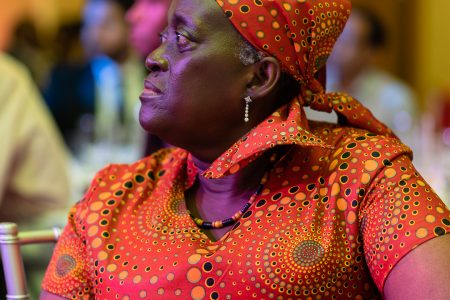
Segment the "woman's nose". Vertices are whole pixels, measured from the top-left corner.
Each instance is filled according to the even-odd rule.
[[[168,63],[166,59],[161,56],[158,50],[161,48],[158,48],[147,56],[145,63],[145,65],[147,69],[150,73],[154,73],[156,74],[160,72],[164,72],[168,70]]]

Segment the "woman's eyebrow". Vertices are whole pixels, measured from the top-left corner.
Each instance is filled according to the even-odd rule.
[[[174,14],[171,24],[172,22],[172,26],[176,27],[182,25],[192,29],[194,29],[198,28],[198,24],[196,24],[190,16],[186,16],[185,14],[175,13]]]

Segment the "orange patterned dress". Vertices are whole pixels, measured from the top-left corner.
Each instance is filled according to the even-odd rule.
[[[389,272],[412,249],[433,238],[450,232],[450,212],[411,164],[409,149],[394,138],[375,134],[361,129],[323,123],[307,124],[298,105],[293,105],[286,119],[281,110],[269,117],[215,161],[203,176],[217,178],[237,171],[272,147],[284,145],[287,151],[270,172],[268,180],[255,202],[227,234],[217,241],[211,241],[195,224],[186,209],[184,194],[199,175],[189,153],[181,149],[166,149],[131,165],[110,165],[98,173],[85,197],[71,209],[67,225],[57,245],[43,283],[43,290],[72,299],[378,299]]]

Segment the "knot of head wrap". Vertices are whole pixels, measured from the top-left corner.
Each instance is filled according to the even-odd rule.
[[[365,129],[374,133],[396,137],[392,130],[373,116],[371,112],[358,101],[349,95],[344,93],[335,92],[325,93],[325,92],[321,84],[317,80],[309,86],[311,89],[302,89],[301,94],[300,103],[304,106],[308,106],[315,110],[329,113],[333,111],[337,114],[339,123],[359,128]]]
[[[232,24],[245,39],[256,48],[276,58],[280,63],[284,72],[290,73],[301,85],[300,102],[303,106],[309,106],[313,109],[328,112],[334,111],[338,114],[339,122],[381,134],[393,135],[392,131],[373,117],[369,110],[356,100],[349,96],[342,93],[325,93],[324,87],[317,78],[318,72],[323,69],[335,43],[343,29],[351,11],[351,4],[349,0],[216,0]]]
[[[308,86],[307,88],[302,88],[301,91],[301,98],[300,98],[302,106],[309,106],[313,109],[320,111],[330,112],[333,110],[333,106],[331,102],[330,102],[328,98],[328,94],[326,94],[322,85],[317,79],[314,79]]]

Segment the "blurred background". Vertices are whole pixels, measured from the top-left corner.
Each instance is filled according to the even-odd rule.
[[[68,163],[70,190],[69,206],[80,199],[94,173],[109,162],[131,162],[149,152],[144,150],[149,138],[140,130],[137,119],[138,98],[145,74],[143,55],[128,42],[125,15],[133,1],[116,1],[122,6],[109,8],[88,5],[86,0],[0,0],[0,52],[8,53],[26,67],[61,135],[70,158]],[[374,95],[370,90],[382,91],[375,83],[386,86],[386,107],[376,104],[373,110],[382,109],[374,114],[388,124],[394,127],[394,131],[414,150],[414,162],[418,170],[449,206],[450,190],[450,54],[450,0],[352,0],[353,5],[375,17],[379,22],[384,32],[382,41],[372,45],[362,37],[368,31],[364,22],[356,21],[339,43],[335,56],[330,59],[328,77],[330,89],[337,88],[357,94],[364,103],[364,93]],[[354,68],[361,86],[363,72],[356,70],[356,60],[351,55],[352,51],[360,56],[367,52],[370,63],[366,91],[353,91],[349,77],[346,82],[342,70],[346,58]],[[393,99],[400,93],[403,98],[395,105]],[[59,218],[64,222],[66,213],[59,213]],[[116,107],[111,112],[108,107]],[[371,81],[371,76],[378,78]],[[0,128],[1,132],[8,129]]]

